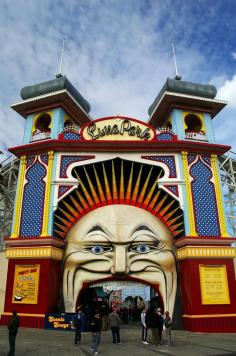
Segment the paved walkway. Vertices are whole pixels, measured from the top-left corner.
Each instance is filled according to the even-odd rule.
[[[102,333],[102,342],[99,349],[99,355],[104,356],[144,356],[165,355],[188,356],[205,356],[209,355],[220,356],[225,356],[227,355],[236,356],[236,334],[216,334],[194,333],[183,331],[173,331],[173,347],[144,345],[140,341],[140,334],[141,330],[137,327],[126,326],[121,328],[121,345],[113,345],[111,341],[111,333],[108,331]],[[38,329],[20,328],[17,336],[16,347],[16,356],[91,356],[90,347],[90,343],[91,337],[90,333],[82,333],[82,345],[73,345],[74,332],[53,331]],[[8,351],[8,332],[6,327],[0,326],[0,356],[6,356]]]

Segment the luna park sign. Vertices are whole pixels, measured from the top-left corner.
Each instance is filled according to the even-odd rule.
[[[155,136],[155,132],[153,128],[145,123],[134,119],[121,117],[114,117],[110,118],[107,118],[95,120],[88,124],[83,127],[81,132],[83,139],[96,141],[100,140],[113,141],[126,141],[135,140],[148,141],[153,140]]]

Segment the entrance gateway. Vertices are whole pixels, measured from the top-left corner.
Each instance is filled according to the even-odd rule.
[[[71,314],[84,299],[84,295],[93,289],[96,293],[95,298],[100,298],[109,293],[109,286],[119,291],[119,286],[135,285],[141,287],[143,294],[148,287],[158,299],[163,312],[169,310],[177,326],[182,325],[185,330],[213,332],[236,332],[236,296],[235,267],[236,249],[230,245],[234,240],[228,232],[217,159],[231,147],[215,143],[212,120],[227,103],[215,99],[216,90],[213,86],[168,79],[149,109],[148,123],[120,115],[93,120],[89,115],[90,106],[64,75],[51,81],[23,88],[21,93],[22,99],[11,107],[26,119],[25,133],[22,145],[9,150],[21,159],[11,236],[6,240],[9,263],[4,313],[1,317],[1,323],[6,324],[14,308],[21,316],[21,326],[44,328],[48,313],[59,323],[56,312]]]

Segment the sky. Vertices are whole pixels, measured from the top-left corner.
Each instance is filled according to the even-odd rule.
[[[63,37],[65,37],[63,72],[91,105],[91,115],[93,119],[118,114],[133,117],[144,121],[148,121],[148,109],[166,80],[175,76],[175,70],[171,43],[175,43],[178,70],[183,80],[205,84],[210,83],[218,88],[217,99],[228,100],[228,106],[213,120],[216,142],[230,145],[236,153],[235,135],[236,131],[236,23],[235,19],[236,7],[236,0],[78,0],[0,0],[0,41],[1,45],[0,74],[0,148],[3,152],[0,161],[10,155],[6,148],[21,145],[23,137],[25,120],[11,109],[10,105],[21,100],[20,91],[23,87],[54,79],[59,69],[60,55]]]

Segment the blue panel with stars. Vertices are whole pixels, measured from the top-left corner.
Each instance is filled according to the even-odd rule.
[[[25,237],[34,236],[38,236],[41,234],[43,215],[44,204],[45,184],[43,180],[47,172],[45,166],[37,161],[29,169],[26,174],[26,178],[27,182],[24,189],[22,210],[21,219],[20,232],[20,236]]]
[[[90,159],[95,158],[95,156],[85,156],[73,155],[63,155],[61,158],[60,174],[60,178],[67,178],[67,176],[66,172],[69,165],[75,162],[77,162]]]
[[[169,133],[160,133],[162,134],[158,134],[157,137],[157,141],[172,141],[173,139],[173,135]]]
[[[147,159],[159,162],[161,162],[167,165],[169,169],[170,175],[169,173],[169,178],[175,178],[177,177],[175,161],[175,157],[173,156],[141,156],[141,158]]]
[[[190,169],[190,173],[194,180],[193,180],[191,184],[192,188],[192,193],[196,224],[196,230],[199,236],[220,236],[219,222],[217,208],[215,193],[214,184],[210,180],[212,177],[212,173],[209,167],[205,165],[202,161],[198,160]]]
[[[65,140],[80,140],[81,138],[80,134],[72,132],[67,132],[63,134]]]

